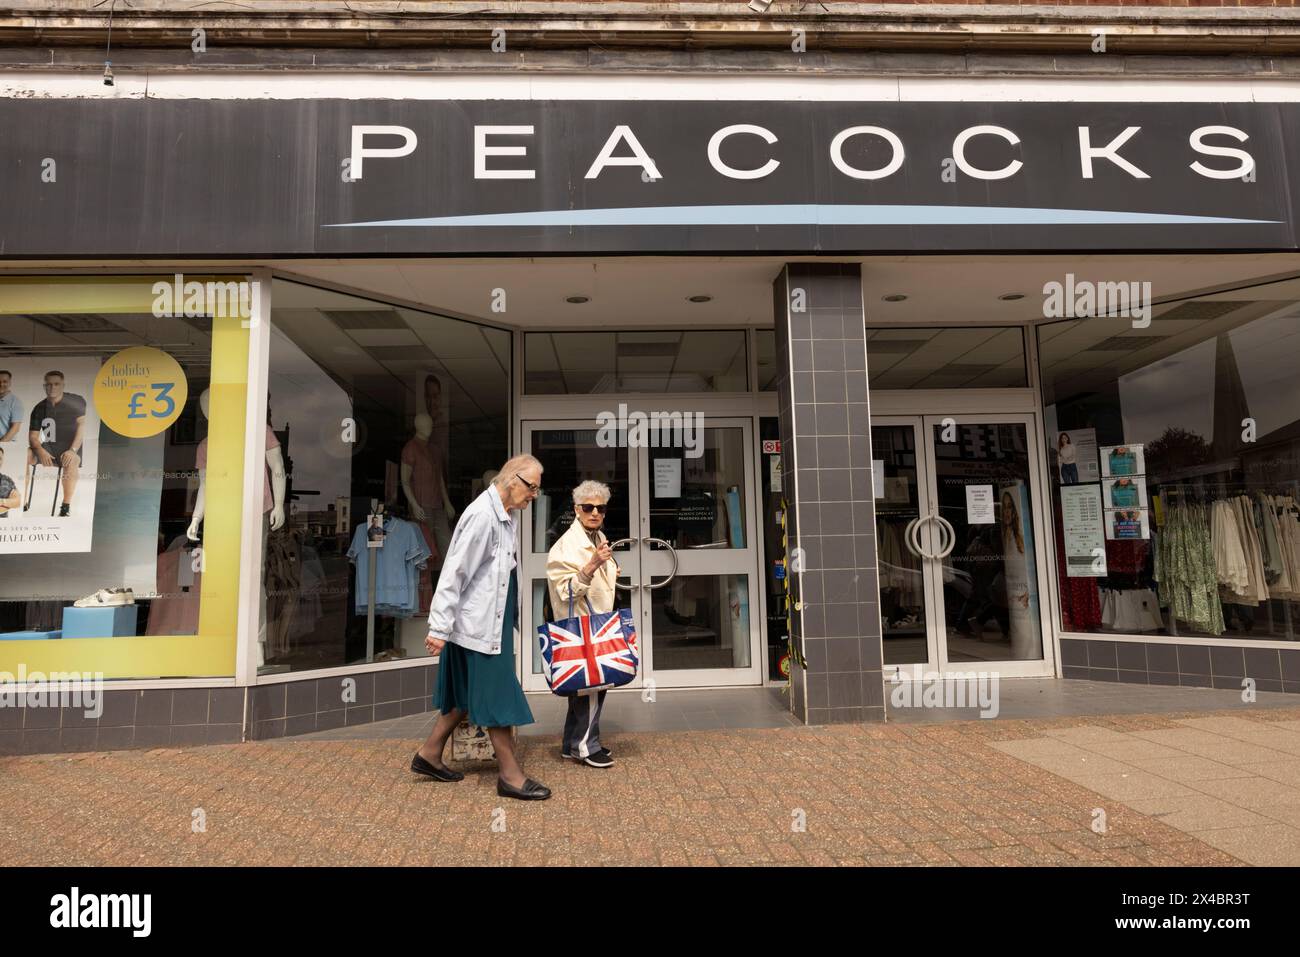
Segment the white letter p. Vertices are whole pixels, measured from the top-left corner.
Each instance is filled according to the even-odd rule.
[[[378,125],[354,125],[351,129],[351,154],[350,173],[353,180],[358,182],[363,176],[363,157],[388,158],[404,157],[415,151],[417,138],[413,130],[400,126]],[[368,135],[380,135],[401,136],[405,141],[402,146],[364,148],[364,138]]]

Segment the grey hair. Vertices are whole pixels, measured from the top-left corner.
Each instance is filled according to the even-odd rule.
[[[593,500],[607,503],[612,495],[609,487],[603,483],[592,480],[586,480],[576,487],[572,493],[574,505]]]
[[[493,480],[493,484],[501,489],[522,470],[531,467],[536,467],[540,473],[544,468],[542,464],[535,456],[525,453],[511,457],[503,464],[498,474]]]

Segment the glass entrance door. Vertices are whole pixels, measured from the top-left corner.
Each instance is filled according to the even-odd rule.
[[[885,666],[923,665],[942,671],[996,670],[1007,677],[1052,674],[1044,611],[1046,591],[1041,545],[1036,435],[1030,415],[889,417],[873,419],[873,447],[877,463],[877,531]]]
[[[543,489],[524,521],[524,544],[521,581],[525,584],[523,679],[525,690],[547,690],[535,634],[536,625],[568,616],[568,608],[551,609],[546,584],[546,553],[575,520],[571,490],[587,478],[606,483],[613,491],[604,531],[611,541],[623,543],[614,550],[620,571],[619,606],[632,609],[643,657],[635,688],[651,678],[658,687],[677,687],[758,684],[762,683],[757,588],[758,550],[756,541],[752,421],[748,419],[705,419],[703,429],[679,432],[680,441],[648,446],[610,443],[593,425],[593,419],[524,423],[524,446],[544,463]]]

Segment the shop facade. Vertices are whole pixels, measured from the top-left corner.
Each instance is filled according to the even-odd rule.
[[[103,710],[92,721],[78,708],[0,708],[0,748],[27,751],[151,746],[279,737],[428,711],[436,664],[423,655],[424,614],[458,515],[511,453],[529,450],[546,465],[544,493],[524,523],[521,557],[522,635],[552,616],[543,587],[546,552],[573,517],[567,490],[591,477],[615,490],[607,523],[646,656],[634,691],[790,684],[791,709],[808,723],[882,719],[891,683],[940,673],[1093,679],[1300,693],[1300,458],[1299,454],[1300,258],[1289,172],[1300,88],[1181,84],[1153,103],[1125,83],[901,83],[648,78],[581,95],[560,76],[501,91],[486,77],[439,81],[365,77],[265,80],[254,98],[233,77],[158,76],[145,96],[65,93],[56,77],[28,76],[28,96],[3,99],[0,162],[32,182],[5,197],[0,293],[0,475],[10,478],[0,565],[0,673],[103,675]],[[525,639],[517,663],[525,690],[546,694],[539,658]],[[383,511],[383,548],[369,548],[370,517]]]

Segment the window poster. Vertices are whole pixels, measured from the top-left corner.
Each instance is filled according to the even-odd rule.
[[[1142,509],[1148,506],[1146,481],[1143,475],[1105,479],[1102,484],[1105,507],[1109,509]]]
[[[1145,540],[1150,538],[1149,509],[1106,509],[1105,532],[1108,540]]]
[[[1098,454],[1095,429],[1076,429],[1058,432],[1056,440],[1057,464],[1059,478],[1062,485],[1072,485],[1097,481],[1100,477]]]
[[[95,379],[103,360],[91,357],[31,358],[0,358],[0,554],[53,554],[88,552],[92,549],[99,466],[100,422],[93,399]]]
[[[1068,577],[1107,577],[1105,542],[1107,537],[1104,528],[1104,513],[1100,485],[1091,483],[1061,488],[1061,498],[1065,561]]]
[[[999,487],[999,525],[1003,558],[1003,576],[1006,590],[1011,658],[1017,660],[1031,659],[1041,654],[1040,614],[1034,549],[1033,524],[1028,487],[1024,482],[1017,481]]]
[[[1131,445],[1108,446],[1099,448],[1102,473],[1102,478],[1143,475],[1145,474],[1144,448],[1142,444],[1129,444]]]

